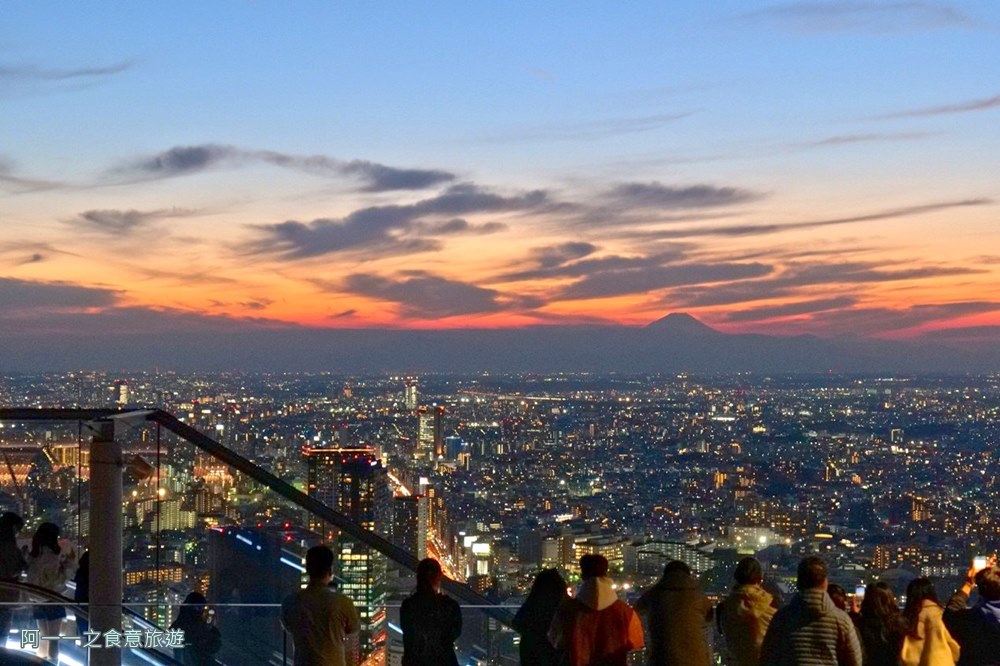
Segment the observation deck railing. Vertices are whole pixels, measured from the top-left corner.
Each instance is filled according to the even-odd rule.
[[[364,662],[365,666],[387,663],[402,648],[398,612],[403,590],[412,589],[411,577],[419,558],[348,516],[311,497],[275,474],[161,409],[130,409],[0,408],[0,422],[6,426],[0,433],[22,433],[12,450],[34,446],[53,466],[52,477],[30,479],[17,472],[5,453],[0,462],[0,479],[9,475],[20,510],[31,504],[29,527],[44,519],[59,522],[72,540],[89,542],[91,565],[91,610],[58,595],[44,603],[65,604],[72,614],[92,612],[91,628],[103,631],[129,624],[165,630],[175,616],[190,581],[178,582],[177,548],[166,546],[185,536],[162,527],[167,521],[163,506],[177,507],[183,491],[175,485],[179,465],[193,465],[197,454],[205,454],[235,479],[229,492],[252,487],[254,497],[242,495],[216,525],[187,530],[201,533],[184,546],[184,555],[202,571],[211,561],[214,591],[206,595],[224,640],[217,658],[220,664],[246,666],[291,664],[291,642],[280,626],[280,596],[298,587],[303,574],[304,531],[288,525],[313,521],[336,529],[339,540],[356,544],[355,551],[378,553],[386,559],[380,574],[386,581],[384,596],[355,602],[362,614],[363,634],[357,653],[379,655]],[[464,664],[515,663],[517,636],[509,627],[515,609],[493,602],[464,583],[446,577],[442,588],[462,606],[465,629],[457,647]],[[168,651],[138,654],[134,651],[91,650],[88,664],[174,663]],[[253,581],[219,564],[228,558],[274,557],[265,579]],[[59,476],[75,466],[76,501],[44,505],[28,495],[39,486],[58,486],[62,497],[72,496],[71,479]],[[134,575],[122,562],[121,551],[133,546],[155,560],[155,566]],[[132,466],[131,451],[144,447],[149,468],[146,481],[133,483],[130,498],[126,486]],[[40,427],[76,435],[77,451],[52,452],[50,437],[34,432]],[[131,526],[113,513],[129,503],[146,506],[146,518]],[[72,665],[88,663],[86,655],[66,640],[61,663]],[[14,629],[34,628],[34,621],[22,610]],[[258,514],[235,513],[233,506],[261,504]],[[156,490],[146,503],[134,494]],[[276,525],[284,522],[285,536]],[[117,562],[112,576],[108,565]],[[7,647],[16,646],[9,636]],[[72,459],[59,461],[60,454]]]

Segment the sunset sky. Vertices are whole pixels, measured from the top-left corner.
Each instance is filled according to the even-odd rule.
[[[5,3],[0,29],[0,333],[38,336],[100,329],[177,331],[207,327],[493,327],[592,322],[642,325],[671,312],[688,312],[723,331],[907,337],[942,328],[992,332],[1000,323],[1000,8],[996,0],[777,2],[675,0],[645,3],[413,2]]]

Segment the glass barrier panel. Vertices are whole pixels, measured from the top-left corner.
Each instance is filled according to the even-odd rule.
[[[180,642],[182,636],[173,636],[139,619],[123,616],[122,631],[102,633],[91,631],[83,609],[40,596],[30,591],[14,592],[17,601],[4,602],[2,608],[10,613],[10,624],[5,642],[0,648],[0,663],[9,663],[5,655],[36,657],[49,663],[67,666],[87,666],[91,651],[117,647],[121,648],[123,666],[176,666],[180,663],[175,657],[172,645]]]

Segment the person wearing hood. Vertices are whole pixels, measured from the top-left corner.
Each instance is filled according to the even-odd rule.
[[[992,558],[985,569],[978,571],[974,565],[968,570],[964,583],[953,595],[946,606],[943,616],[944,624],[962,648],[958,666],[1000,666],[1000,570],[997,566],[996,558]],[[968,608],[969,597],[974,587],[978,588],[979,600],[972,608]]]
[[[787,606],[778,610],[773,617],[761,647],[760,666],[862,666],[862,652],[856,631],[848,615],[836,607],[827,593],[828,580],[826,563],[818,556],[808,556],[800,562],[797,574],[798,592]]]
[[[706,638],[706,627],[711,620],[713,612],[712,606],[701,590],[697,580],[685,562],[675,560],[668,563],[660,580],[642,595],[636,604],[636,611],[646,617],[650,636],[648,662],[649,666],[707,666],[710,661],[710,653]]]
[[[943,609],[940,604],[933,584],[927,577],[912,580],[906,589],[906,603],[903,613],[906,631],[903,642],[900,660],[901,666],[954,666],[960,657],[960,647],[951,635],[943,621]]]
[[[565,652],[567,666],[626,666],[629,653],[644,647],[642,624],[634,610],[618,597],[611,579],[607,577],[609,567],[608,560],[600,555],[588,554],[580,558],[580,566],[582,581],[575,597],[564,602],[555,615],[549,633],[549,638],[555,648]]]
[[[724,637],[727,656],[726,663],[735,666],[758,666],[760,662],[760,648],[775,611],[772,595],[763,589],[763,574],[761,566],[754,557],[746,557],[739,561],[734,573],[736,584],[732,591],[719,605],[717,611],[717,620],[720,631]]]

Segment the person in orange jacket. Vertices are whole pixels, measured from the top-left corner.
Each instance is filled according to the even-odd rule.
[[[580,558],[582,582],[575,597],[563,603],[554,617],[549,633],[549,639],[556,648],[566,652],[568,666],[626,666],[629,653],[645,646],[642,625],[636,612],[626,603],[618,598],[611,579],[607,576],[609,567],[608,560],[600,555],[588,554]]]

